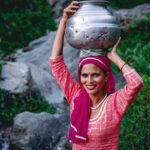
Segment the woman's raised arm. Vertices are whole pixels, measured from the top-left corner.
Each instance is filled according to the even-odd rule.
[[[53,45],[52,49],[51,58],[56,58],[54,57],[61,56],[63,53],[63,48],[64,40],[64,36],[66,25],[68,18],[72,16],[78,9],[79,7],[79,3],[75,1],[73,1],[69,6],[64,9],[62,18],[61,18],[58,28],[55,39]]]

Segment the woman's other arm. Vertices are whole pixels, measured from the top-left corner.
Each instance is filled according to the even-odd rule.
[[[115,45],[114,46],[111,52],[108,53],[108,57],[122,72],[126,80],[126,85],[121,89],[116,92],[114,96],[116,97],[114,102],[115,110],[121,114],[125,114],[124,113],[133,101],[143,85],[143,81],[142,79],[136,71],[130,66],[117,54],[116,50],[120,41],[121,38],[119,38],[119,39]]]

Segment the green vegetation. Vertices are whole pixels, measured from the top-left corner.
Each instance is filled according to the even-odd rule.
[[[4,124],[9,125],[11,122],[12,124],[13,119],[15,116],[15,115],[25,111],[35,112],[36,113],[43,112],[47,112],[52,114],[56,112],[56,109],[40,96],[36,93],[31,93],[27,95],[23,96],[11,94],[8,91],[0,90],[0,122],[1,120]]]
[[[150,74],[150,65],[149,61],[150,49],[150,40],[149,42],[150,36],[149,30],[150,28],[150,17],[147,18],[149,19],[135,19],[134,21],[127,25],[123,27],[122,38],[121,42],[119,46],[118,53],[131,65],[142,75],[147,74],[147,75]],[[114,72],[118,72],[118,69],[113,66],[114,68],[113,67]]]
[[[127,113],[126,114],[121,127],[120,138],[120,150],[128,150],[126,149],[135,150],[149,150],[150,146],[150,131],[149,133],[150,125],[150,85],[150,78],[148,75],[144,75],[143,77],[145,85],[144,86],[144,87],[140,93],[137,97],[135,101],[129,109]]]
[[[4,1],[0,1],[0,23],[1,21],[0,28],[0,59],[1,59],[13,53],[15,53],[16,49],[24,47],[30,42],[35,39],[44,35],[45,35],[47,29],[54,31],[52,30],[56,30],[56,25],[52,16],[52,14],[51,9],[49,5],[46,1],[32,0],[31,1],[27,0],[16,0],[14,1],[10,0],[6,0]],[[15,95],[3,90],[0,90],[0,121],[1,121],[5,124],[10,124],[16,114],[26,111],[36,112],[40,112],[44,111],[45,112],[53,113],[57,110],[56,109],[40,96],[37,94],[33,93],[27,94],[29,95],[23,96]],[[4,61],[0,61],[0,75],[1,73],[2,66]]]
[[[127,149],[134,150],[136,149],[145,150],[150,148],[150,131],[149,133],[150,125],[150,85],[150,76],[149,78],[150,72],[150,63],[149,59],[150,51],[150,40],[149,42],[150,36],[149,30],[150,28],[150,18],[148,19],[137,19],[131,23],[124,27],[124,31],[122,35],[123,38],[118,50],[118,51],[122,57],[142,75],[144,82],[144,87],[137,97],[135,101],[129,109],[125,115],[121,128],[120,137],[120,150],[125,150]],[[116,72],[118,71],[114,66],[114,71]]]
[[[14,1],[10,0],[6,0],[4,1],[0,1],[0,52],[0,58],[13,53],[16,49],[24,47],[30,42],[35,39],[41,36],[45,35],[47,29],[54,30],[56,30],[56,28],[54,20],[52,16],[51,8],[50,7],[46,1],[32,0],[31,1],[27,0],[18,0]]]

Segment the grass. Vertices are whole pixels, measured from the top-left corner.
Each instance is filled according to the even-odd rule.
[[[22,95],[12,94],[7,91],[3,90],[0,90],[0,120],[3,124],[7,125],[11,124],[15,115],[25,111],[35,112],[36,113],[43,112],[47,112],[51,114],[54,114],[56,112],[56,108],[52,105],[48,103],[45,99],[38,94],[34,92],[28,94],[23,96]]]

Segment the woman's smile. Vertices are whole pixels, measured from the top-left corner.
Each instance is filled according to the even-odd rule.
[[[87,64],[83,66],[81,70],[81,75],[80,79],[82,84],[86,90],[88,94],[95,95],[99,94],[99,92],[102,92],[104,90],[105,82],[107,78],[107,76],[99,67],[94,64]]]
[[[95,85],[86,85],[86,86],[88,90],[92,90],[97,86]]]

